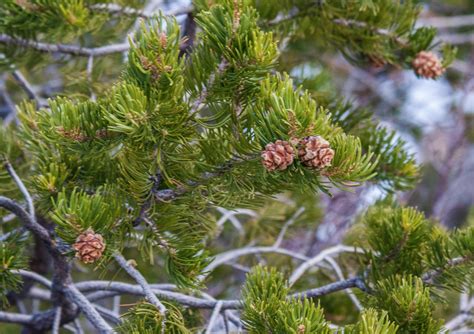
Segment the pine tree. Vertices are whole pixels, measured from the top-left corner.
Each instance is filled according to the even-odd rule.
[[[381,66],[410,69],[421,79],[438,79],[454,59],[455,49],[435,42],[436,29],[415,26],[421,8],[416,2],[385,0],[304,1],[292,0],[194,0],[192,6],[169,13],[144,9],[142,1],[50,0],[4,0],[0,5],[0,68],[22,86],[27,96],[15,89],[16,112],[11,112],[0,127],[0,213],[3,217],[0,240],[1,322],[21,324],[24,333],[41,333],[62,327],[79,331],[83,314],[95,333],[212,333],[244,331],[254,333],[439,333],[445,322],[436,315],[436,308],[455,294],[473,289],[474,231],[472,226],[449,232],[415,208],[398,205],[393,194],[414,188],[421,170],[402,138],[377,120],[374,114],[335,92],[322,89],[331,80],[320,75],[316,83],[303,82],[293,75],[282,61],[289,53],[318,55],[327,50],[340,52],[353,66]],[[361,214],[342,245],[326,248],[312,258],[280,246],[288,233],[307,228],[324,215],[318,204],[321,198],[331,196],[336,190],[349,191],[367,183],[382,190],[387,196]],[[330,297],[344,310],[344,321],[331,320]],[[245,279],[221,266],[228,263],[249,272]],[[228,276],[233,287],[219,287],[214,280]],[[259,265],[257,256],[280,254]],[[245,226],[234,220],[236,214],[244,215]],[[237,229],[222,226],[229,218]],[[40,91],[28,81],[41,83]],[[33,310],[22,315],[25,304]]]

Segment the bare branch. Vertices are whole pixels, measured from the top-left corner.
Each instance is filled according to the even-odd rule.
[[[454,33],[450,34],[444,34],[439,36],[439,40],[455,45],[468,44],[474,44],[474,33]]]
[[[293,215],[284,225],[279,234],[273,246],[274,247],[279,247],[281,244],[288,228],[289,226],[293,225],[296,220],[305,210],[305,208],[304,207],[300,207]]]
[[[61,318],[62,309],[59,305],[56,309],[52,330],[52,334],[59,334],[59,333]]]
[[[453,330],[458,328],[464,324],[472,318],[471,310],[474,308],[474,298],[471,298],[469,302],[460,309],[460,313],[455,317],[446,323],[444,327],[449,330]],[[462,332],[458,333],[461,334]],[[455,332],[450,332],[453,333]]]
[[[107,319],[115,325],[122,323],[122,322],[118,315],[114,312],[106,308],[99,305],[93,304],[94,308],[98,311],[100,315]]]
[[[84,332],[80,322],[79,319],[76,318],[74,321],[74,326],[76,330],[76,334],[84,334]]]
[[[184,26],[183,36],[184,40],[185,38],[184,43],[181,43],[179,56],[181,57],[189,54],[193,48],[197,30],[196,23],[194,19],[194,16],[192,12],[189,12],[187,15]]]
[[[26,228],[37,235],[49,248],[54,248],[51,241],[49,234],[45,228],[35,222],[23,208],[19,204],[12,200],[6,197],[0,196],[0,206],[9,211],[13,213],[24,223]]]
[[[52,282],[43,276],[38,274],[34,272],[21,269],[17,270],[11,272],[17,274],[23,277],[28,278],[41,284],[49,289],[51,289],[52,285]]]
[[[25,198],[26,202],[27,202],[28,210],[30,217],[33,222],[36,222],[34,205],[33,200],[31,196],[23,183],[15,171],[12,165],[8,162],[8,161],[4,163],[4,166],[9,174],[12,178]]]
[[[141,286],[143,290],[147,300],[159,309],[162,315],[162,333],[166,332],[165,331],[166,316],[167,310],[166,308],[160,301],[153,292],[151,288],[146,280],[139,271],[134,268],[122,255],[117,252],[114,252],[113,256],[117,262],[137,283]]]
[[[134,285],[125,283],[112,281],[113,282],[105,281],[89,281],[85,282],[80,282],[76,284],[77,288],[84,293],[88,292],[101,290],[106,291],[115,291],[120,293],[141,296],[145,296],[145,294],[142,287],[138,285]],[[209,300],[186,295],[181,293],[152,288],[152,293],[162,299],[174,301],[186,306],[204,309],[213,309],[218,301]],[[236,300],[224,300],[222,307],[224,309],[234,309],[239,308],[240,301]]]
[[[305,298],[312,298],[319,297],[335,292],[351,288],[358,288],[365,292],[366,287],[363,281],[360,277],[355,277],[341,281],[333,283],[320,287],[291,295],[291,297],[296,298],[304,299]]]
[[[422,25],[433,26],[440,29],[445,28],[456,28],[466,26],[474,26],[474,15],[462,15],[458,16],[436,17],[422,18],[418,19],[418,23]]]
[[[345,280],[345,278],[340,267],[335,260],[328,256],[328,257],[325,258],[325,261],[329,263],[333,268],[337,275],[339,280],[341,281]],[[352,291],[353,290],[348,289],[346,292],[353,303],[359,311],[363,309],[362,305],[358,299]]]
[[[32,316],[30,315],[26,315],[13,313],[0,311],[0,322],[13,323],[19,324],[28,325],[30,324],[32,320]]]
[[[322,261],[327,257],[341,253],[345,252],[352,253],[359,253],[363,254],[365,252],[363,249],[355,247],[351,247],[343,245],[338,245],[333,247],[324,250],[314,257],[301,264],[292,274],[289,279],[289,284],[292,285],[310,268],[315,265]]]
[[[35,92],[32,86],[19,70],[16,70],[12,72],[13,76],[22,89],[23,89],[31,100],[35,100],[38,106],[43,106],[44,104],[41,100],[40,98]]]
[[[218,301],[216,305],[213,310],[211,317],[207,326],[207,328],[205,334],[211,334],[214,327],[215,323],[219,317],[222,306],[222,301]]]
[[[185,306],[202,309],[214,309],[218,302],[222,302],[222,309],[240,309],[242,305],[240,300],[216,300],[199,298],[176,292],[167,291],[156,289],[152,289],[152,293],[163,299],[174,301]],[[119,282],[97,281],[88,281],[86,282],[81,282],[76,285],[80,291],[85,292],[101,290],[106,291],[113,291],[125,294],[144,296],[145,294],[143,290],[140,286]],[[300,298],[307,297],[309,298],[322,296],[349,288],[358,288],[366,292],[364,281],[359,277],[349,279],[333,283],[317,288],[293,294],[288,296],[290,298],[296,297]]]
[[[204,272],[208,274],[216,268],[221,265],[229,262],[237,258],[248,255],[254,254],[271,253],[275,253],[289,256],[296,259],[308,262],[309,258],[303,255],[283,248],[275,247],[265,247],[246,247],[238,249],[228,251],[215,256],[214,260],[204,269]]]
[[[76,304],[85,315],[91,324],[102,334],[113,333],[113,329],[101,316],[98,312],[86,298],[73,284],[66,285],[66,293],[71,300]]]

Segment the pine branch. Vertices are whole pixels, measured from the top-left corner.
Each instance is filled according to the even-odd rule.
[[[339,25],[347,27],[364,28],[370,28],[371,31],[376,34],[387,37],[393,40],[401,46],[407,46],[407,41],[395,35],[387,29],[374,29],[369,26],[364,22],[354,20],[338,19],[334,19],[332,22]],[[306,12],[296,11],[289,15],[277,18],[267,23],[269,27],[276,26],[284,22],[287,22],[306,15]]]
[[[123,7],[117,4],[111,3],[103,4],[95,4],[90,7],[93,10],[101,11],[106,12],[113,15],[117,14],[134,17],[139,17],[145,19],[149,19],[158,14],[157,12],[151,11],[145,11],[129,7]],[[166,15],[173,16],[177,16],[186,15],[193,11],[193,6],[185,6],[180,8],[166,12]]]
[[[367,23],[354,20],[338,19],[334,19],[333,22],[339,25],[349,27],[364,28],[368,28],[373,32],[379,35],[387,37],[393,40],[402,47],[407,45],[407,42],[403,39],[393,34],[393,33],[386,29],[374,29],[367,25]]]
[[[129,43],[114,44],[106,46],[94,48],[87,48],[73,45],[61,44],[53,44],[38,42],[21,38],[17,38],[4,34],[0,34],[0,43],[3,44],[29,48],[33,49],[40,52],[51,53],[59,53],[77,56],[86,57],[94,56],[93,57],[109,55],[112,54],[125,52],[130,48]]]
[[[472,261],[472,259],[468,257],[457,257],[459,258],[454,258],[447,261],[446,265],[444,267],[431,270],[422,275],[422,279],[424,283],[432,285],[435,284],[436,278],[442,275],[445,271],[457,266],[462,265],[468,262]]]
[[[233,168],[235,164],[244,161],[240,159],[233,159],[225,163],[221,166],[217,168],[214,172],[203,173],[198,181],[188,181],[187,184],[188,187],[184,186],[180,186],[175,189],[168,189],[152,190],[155,199],[159,202],[168,202],[174,200],[190,191],[194,188],[204,183],[208,180],[219,176]]]
[[[29,208],[30,214],[26,213],[23,208],[11,199],[0,196],[0,206],[15,214],[24,224],[26,228],[34,234],[44,243],[54,262],[54,269],[53,278],[51,286],[52,292],[52,299],[56,307],[61,307],[64,314],[62,321],[69,321],[74,319],[76,315],[76,311],[71,301],[77,304],[96,328],[102,333],[108,333],[112,332],[111,327],[104,321],[87,300],[72,284],[72,280],[70,274],[70,265],[58,247],[58,243],[52,239],[47,230],[36,221],[33,202],[28,191],[12,167],[8,162],[5,166],[27,200]],[[52,312],[45,312],[34,315],[32,325],[38,328],[45,329],[49,329],[53,326],[56,312],[53,309]],[[49,285],[49,282],[44,281],[45,285]],[[33,278],[36,275],[29,275]]]
[[[190,114],[193,115],[197,113],[200,109],[201,106],[205,101],[209,93],[209,89],[211,88],[215,81],[216,77],[222,74],[225,70],[229,64],[226,59],[221,59],[216,71],[212,72],[208,79],[207,83],[202,88],[201,92],[199,96],[194,102],[190,110]]]

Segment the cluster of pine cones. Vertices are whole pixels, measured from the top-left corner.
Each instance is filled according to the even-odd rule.
[[[285,170],[288,166],[292,164],[295,158],[296,154],[304,166],[317,169],[322,169],[331,165],[332,160],[334,156],[334,150],[330,148],[330,143],[320,136],[309,136],[297,141],[295,146],[286,141],[278,140],[274,143],[270,143],[266,145],[265,150],[261,152],[262,163],[267,170],[270,171]]]

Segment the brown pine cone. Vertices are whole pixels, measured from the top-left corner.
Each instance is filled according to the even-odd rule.
[[[334,150],[330,149],[330,143],[320,136],[311,136],[305,138],[300,141],[298,149],[298,155],[300,159],[304,165],[309,167],[321,169],[331,165],[331,162],[334,156]]]
[[[262,163],[268,171],[285,170],[288,166],[292,164],[294,159],[294,150],[291,144],[286,141],[278,140],[274,143],[270,143],[266,145],[265,150],[261,152]]]
[[[73,247],[76,251],[76,257],[86,264],[95,262],[97,260],[101,257],[104,251],[106,246],[105,242],[100,234],[96,233],[90,228],[84,232],[77,237],[76,241],[73,245]]]
[[[442,75],[445,70],[442,65],[441,61],[439,59],[434,53],[425,51],[420,51],[416,56],[412,63],[412,66],[416,74],[419,76],[430,79],[434,79]]]

